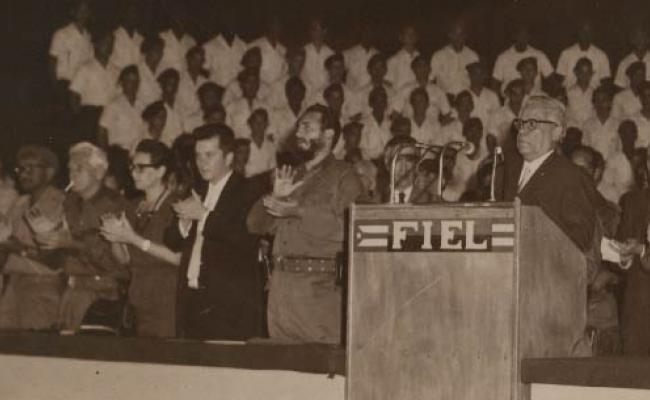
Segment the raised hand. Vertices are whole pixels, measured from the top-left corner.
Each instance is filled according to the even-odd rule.
[[[273,192],[272,196],[277,199],[281,199],[287,197],[293,193],[297,188],[303,184],[301,181],[294,183],[294,180],[296,173],[290,166],[283,166],[279,168],[276,168],[274,177],[273,188]]]
[[[100,229],[102,236],[107,240],[111,242],[130,244],[134,244],[138,236],[133,229],[129,221],[128,221],[123,213],[119,219],[118,218],[103,220]]]
[[[201,200],[197,194],[193,191],[191,196],[184,200],[178,202],[173,205],[173,209],[181,220],[193,220],[197,221],[201,219],[208,211],[204,206]]]

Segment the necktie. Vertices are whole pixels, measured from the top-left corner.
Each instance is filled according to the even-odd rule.
[[[526,164],[524,164],[518,185],[518,192],[521,191],[529,179],[530,178],[531,170],[530,166]]]

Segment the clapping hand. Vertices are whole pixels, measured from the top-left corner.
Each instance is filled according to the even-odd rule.
[[[42,214],[42,213],[38,207],[32,207],[27,211],[25,215],[25,219],[31,228],[35,233],[41,233],[53,231],[57,227],[57,223],[52,221]]]
[[[124,213],[118,218],[113,216],[113,217],[102,219],[102,223],[100,230],[103,237],[110,242],[117,243],[133,244],[136,240],[137,236],[131,225],[127,219]]]
[[[290,166],[283,166],[279,168],[276,168],[274,176],[273,188],[273,192],[272,196],[276,199],[282,199],[287,197],[293,193],[297,188],[303,184],[301,181],[294,183],[294,180],[296,173]]]
[[[643,251],[644,245],[637,239],[632,238],[622,243],[619,242],[618,250],[621,256],[621,261],[626,262],[633,258],[636,255],[640,255]]]
[[[179,220],[190,221],[197,221],[202,219],[208,211],[204,206],[201,200],[197,194],[192,190],[192,195],[184,200],[178,202],[173,205],[173,210],[177,213]]]
[[[35,233],[34,239],[42,250],[53,250],[65,248],[70,248],[74,247],[74,240],[68,228],[65,225],[59,229],[58,229],[47,232]]]

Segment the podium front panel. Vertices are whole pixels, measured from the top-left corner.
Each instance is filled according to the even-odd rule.
[[[348,400],[413,399],[511,399],[517,363],[513,358],[515,314],[513,305],[515,286],[514,254],[515,214],[512,204],[482,206],[457,204],[434,206],[355,206],[351,212],[348,317]]]

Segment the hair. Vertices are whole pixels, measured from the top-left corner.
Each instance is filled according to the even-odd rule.
[[[149,35],[144,38],[144,39],[140,47],[141,54],[142,53],[147,53],[157,47],[164,48],[164,42],[159,36],[155,35]]]
[[[108,170],[109,164],[106,152],[100,148],[89,142],[79,142],[71,147],[69,150],[69,157],[72,158],[75,156],[83,157],[91,167],[100,170],[104,173]]]
[[[523,79],[519,78],[518,78],[511,81],[507,84],[505,89],[505,93],[508,93],[518,88],[524,89],[524,83]]]
[[[60,165],[59,164],[59,160],[57,156],[53,151],[46,147],[41,145],[26,145],[21,147],[18,151],[16,155],[16,162],[23,160],[30,159],[34,159],[39,161],[46,165],[49,168],[53,169],[55,175],[58,173]]]
[[[581,68],[585,66],[587,66],[592,69],[593,69],[593,65],[592,61],[588,58],[586,57],[582,57],[575,64],[573,69],[574,73],[578,73],[576,72]]]
[[[536,58],[534,57],[526,57],[518,62],[516,66],[516,70],[520,71],[524,68],[526,64],[530,64],[535,66],[536,68],[538,67],[538,63]]]
[[[646,68],[646,64],[642,61],[637,61],[632,63],[626,68],[625,72],[628,77],[630,77],[638,71],[647,69]]]
[[[240,65],[244,66],[245,62],[245,60],[253,56],[254,55],[259,54],[260,57],[262,57],[261,50],[258,46],[254,46],[245,51],[241,58],[240,63]]]
[[[412,144],[416,144],[417,142],[413,137],[409,136],[399,135],[401,136],[393,136],[386,144],[384,148],[384,166],[389,169],[390,169],[389,163],[395,154],[395,148],[400,145],[407,144],[405,145]]]
[[[376,64],[381,62],[382,63],[386,64],[387,60],[387,59],[385,55],[381,53],[376,53],[368,60],[367,65],[367,70],[369,70]]]
[[[324,98],[328,98],[334,91],[338,91],[344,94],[344,90],[342,85],[338,83],[333,83],[335,84],[331,84],[324,90],[323,95]]]
[[[165,167],[166,171],[162,181],[167,181],[173,170],[173,158],[171,150],[163,143],[159,141],[150,139],[144,139],[136,145],[135,153],[141,153],[148,154],[151,160],[150,163],[157,167]]]
[[[326,69],[330,69],[333,63],[338,62],[343,63],[344,65],[345,61],[343,55],[340,53],[335,53],[327,58],[324,62],[324,66]]]
[[[414,97],[419,95],[425,97],[428,103],[430,101],[429,96],[425,88],[419,87],[411,91],[409,98],[409,102],[413,102]]]
[[[424,56],[425,55],[419,54],[411,61],[410,66],[412,70],[414,70],[416,65],[420,63],[422,63],[426,65],[429,65],[429,60]]]
[[[203,83],[197,90],[197,95],[200,97],[204,95],[206,93],[212,91],[216,93],[220,98],[224,98],[223,97],[225,90],[223,87],[211,81],[210,81]]]
[[[187,51],[185,55],[185,59],[188,60],[196,55],[201,54],[205,55],[205,51],[202,46],[196,45],[187,50]]]
[[[130,160],[129,152],[123,148],[117,145],[110,145],[106,151],[106,155],[108,162],[108,167],[106,172],[106,176],[113,177],[118,186],[118,190],[122,191],[127,198],[132,198],[136,193],[136,192],[133,180],[129,170]]]
[[[158,76],[157,81],[162,84],[162,83],[166,82],[171,79],[174,79],[178,81],[180,80],[180,75],[178,71],[176,69],[172,68],[167,68],[169,69],[166,69]]]
[[[269,119],[269,116],[268,111],[264,108],[258,108],[254,110],[253,111],[248,118],[247,121],[249,123],[252,121],[254,117],[260,116],[264,117],[267,121],[268,123]]]
[[[321,130],[324,131],[329,130],[333,130],[334,134],[332,142],[332,149],[338,141],[341,134],[341,129],[339,121],[335,117],[332,112],[329,108],[321,104],[315,104],[308,107],[304,112],[301,117],[302,118],[309,113],[318,113],[320,116]]]
[[[612,90],[603,85],[600,85],[593,91],[592,96],[592,103],[596,98],[597,96],[601,95],[605,95],[610,100],[612,100],[613,96]]]
[[[121,70],[119,75],[118,82],[122,82],[128,74],[134,73],[139,75],[139,71],[137,66],[132,64],[125,67]]]
[[[163,101],[159,100],[152,103],[145,108],[141,115],[142,119],[146,121],[150,121],[152,119],[161,112],[166,111],[165,106]]]
[[[544,108],[549,116],[550,117],[556,119],[553,121],[561,125],[563,131],[565,130],[566,124],[566,111],[565,107],[562,103],[555,99],[545,95],[535,95],[527,98],[525,102],[522,107],[522,110],[534,104]]]
[[[302,80],[300,78],[296,77],[290,77],[285,84],[285,93],[290,86],[296,86],[300,88],[303,92],[306,92],[306,87]]]
[[[219,140],[219,147],[225,155],[234,151],[234,134],[231,128],[224,124],[213,124],[204,125],[194,130],[193,135],[196,142],[218,138]]]

